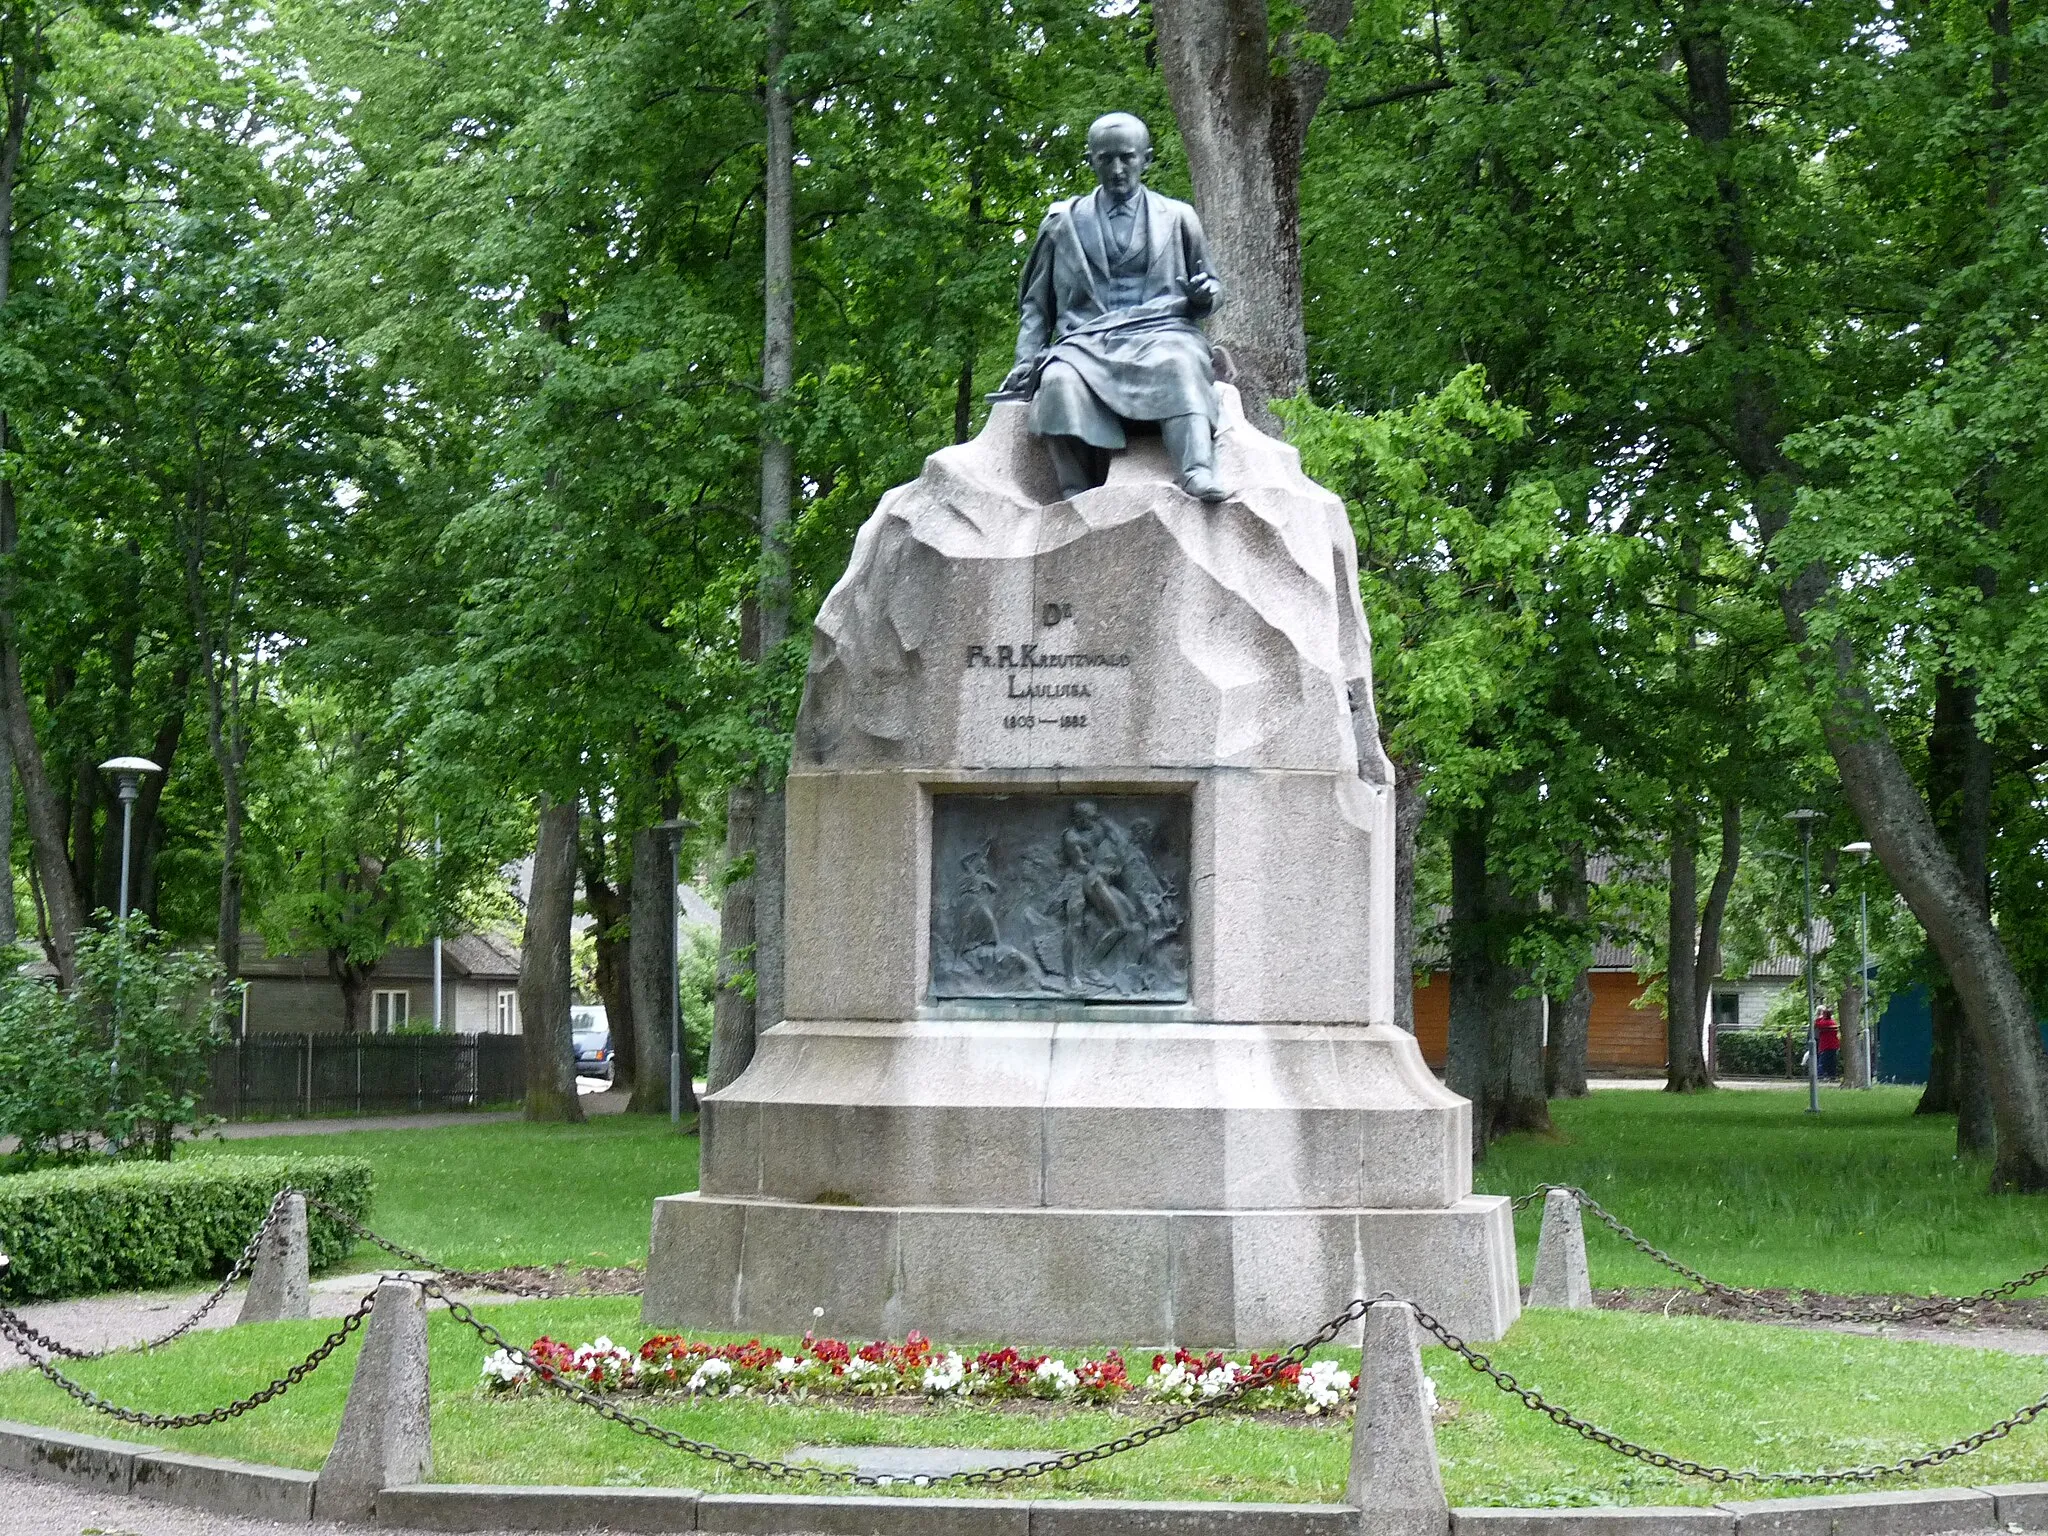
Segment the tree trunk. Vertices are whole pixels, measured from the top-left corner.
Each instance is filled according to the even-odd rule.
[[[1327,84],[1326,70],[1295,55],[1291,37],[1272,38],[1266,0],[1153,0],[1159,62],[1187,154],[1194,195],[1225,291],[1210,328],[1217,343],[1229,348],[1249,421],[1277,435],[1270,403],[1302,392],[1307,383],[1299,222],[1299,182],[1306,136]],[[1305,29],[1341,38],[1351,19],[1352,0],[1307,0],[1301,17]]]
[[[632,842],[632,919],[630,927],[629,960],[641,1070],[627,1109],[633,1114],[667,1114],[672,1011],[680,1006],[672,985],[676,914],[670,854],[664,832],[650,827],[635,831]],[[685,1044],[679,1086],[681,1113],[695,1114],[697,1106]]]
[[[1666,986],[1667,1041],[1667,1092],[1692,1093],[1708,1086],[1700,1043],[1699,1019],[1691,1012],[1697,996],[1697,824],[1691,806],[1679,807],[1671,830],[1668,856],[1667,961]]]
[[[630,1093],[635,1082],[638,1063],[628,962],[631,866],[621,883],[611,880],[611,866],[618,837],[616,827],[608,828],[604,818],[594,811],[587,819],[588,838],[579,839],[579,855],[586,906],[593,920],[594,987],[605,1009],[611,1041],[613,1075],[610,1091]]]
[[[1958,1113],[1960,1105],[1959,1080],[1962,1037],[1965,1029],[1960,1002],[1951,986],[1944,980],[1937,980],[1930,988],[1931,1053],[1929,1079],[1916,1106],[1915,1115]]]
[[[721,910],[721,929],[711,1057],[707,1067],[707,1088],[713,1093],[737,1078],[751,1061],[755,1042],[756,1010],[749,983],[756,936],[754,873],[751,868],[725,885]],[[726,854],[729,866],[737,866],[753,850],[759,797],[757,780],[750,777],[733,786],[728,795]]]
[[[1712,989],[1722,972],[1721,941],[1728,901],[1739,866],[1741,847],[1741,804],[1733,798],[1724,798],[1721,807],[1722,821],[1719,857],[1716,873],[1701,919],[1695,966],[1694,1018],[1702,1023],[1706,1045],[1703,1061],[1705,1086],[1712,1087],[1718,1068],[1717,1042],[1710,1021]]]
[[[771,0],[771,30],[767,86],[767,127],[764,390],[772,410],[787,394],[792,384],[795,337],[793,250],[795,160],[791,100],[781,77],[790,28],[791,0]],[[783,1017],[784,969],[785,806],[782,785],[786,764],[769,764],[762,776],[755,827],[754,925],[756,994],[755,1029],[771,1027]],[[792,505],[793,469],[790,444],[781,437],[772,420],[764,445],[760,525],[763,559],[759,604],[760,658],[771,666],[790,632],[791,579],[786,540]]]
[[[579,1122],[584,1119],[577,1092],[571,1024],[571,934],[577,876],[578,804],[574,798],[558,804],[543,800],[539,819],[518,986],[527,1084],[525,1114],[528,1120]]]
[[[1395,821],[1394,830],[1393,950],[1394,1024],[1411,1034],[1415,1033],[1414,1004],[1415,969],[1414,960],[1415,936],[1414,890],[1417,847],[1427,802],[1422,786],[1422,771],[1419,765],[1392,757],[1394,768]]]
[[[1996,1112],[1991,1083],[1992,1075],[1974,1032],[1966,1027],[1958,1033],[1956,1063],[1957,1116],[1956,1156],[1971,1160],[1995,1160],[1999,1151]]]
[[[17,944],[19,937],[19,923],[12,863],[14,817],[14,774],[11,738],[7,724],[4,694],[0,694],[0,951]]]
[[[1834,691],[1823,714],[1823,728],[1847,797],[1892,881],[1937,948],[1965,1011],[1969,1039],[1986,1061],[1997,1140],[1991,1183],[1994,1189],[2048,1193],[2048,1051],[2044,1051],[2033,1004],[1975,891],[1941,838],[1935,821],[1883,724],[1866,689],[1854,680],[1845,635],[1833,647]],[[1806,643],[1801,577],[1781,594],[1798,642]]]
[[[0,688],[5,691],[6,718],[35,861],[39,872],[47,932],[46,949],[62,988],[68,991],[76,982],[76,944],[85,921],[67,852],[63,812],[47,775],[21,683],[20,655],[0,628]],[[0,557],[13,549],[13,486],[0,479]],[[9,617],[0,613],[0,625]]]
[[[1509,943],[1524,931],[1537,912],[1535,898],[1518,893],[1505,872],[1489,875],[1487,925],[1493,962],[1489,968],[1492,1072],[1489,1138],[1520,1131],[1551,1131],[1546,1089],[1543,1038],[1543,998],[1529,969],[1512,961]]]
[[[367,1034],[370,1030],[370,967],[359,965],[348,959],[345,951],[329,950],[327,958],[330,977],[335,981],[342,998],[342,1026],[345,1034]]]
[[[1471,1102],[1473,1157],[1483,1158],[1493,1111],[1490,1095],[1492,1052],[1489,1006],[1493,994],[1490,949],[1487,939],[1487,818],[1483,810],[1459,810],[1449,829],[1452,887],[1448,940],[1450,984],[1446,1085]]]
[[[1989,870],[1990,828],[1996,769],[1994,749],[1977,728],[1978,691],[1946,667],[1936,674],[1927,779],[1933,820],[1980,912],[1988,918],[1991,901]],[[1993,1158],[1997,1139],[1986,1075],[1989,1063],[1963,1015],[1953,1033],[1951,1062],[1953,1106],[1958,1116],[1956,1155],[1969,1158]],[[1961,1010],[1958,995],[1951,987],[1944,990]]]
[[[1865,1069],[1864,1042],[1864,1024],[1865,984],[1860,977],[1843,988],[1840,998],[1837,1015],[1841,1033],[1841,1069],[1843,1087],[1851,1089],[1861,1089],[1871,1085]]]
[[[1588,1095],[1588,1047],[1592,992],[1589,969],[1580,968],[1569,991],[1551,997],[1545,1065],[1545,1091],[1549,1098],[1576,1098]],[[1572,851],[1570,869],[1553,890],[1553,910],[1558,917],[1582,926],[1588,920],[1589,906],[1584,845],[1575,845]]]
[[[11,589],[0,587],[0,728],[8,733],[8,749],[20,784],[31,840],[31,862],[43,877],[41,917],[47,956],[57,971],[60,986],[67,992],[76,982],[76,944],[84,919],[64,854],[63,816],[47,776],[21,684],[20,657],[15,647]],[[34,61],[42,46],[42,30],[37,27],[30,48],[11,62],[0,124],[0,314],[10,301],[15,198],[25,146],[30,104],[37,81]],[[15,553],[18,533],[15,485],[10,478],[0,475],[0,560]],[[0,458],[11,449],[11,425],[7,413],[0,409]],[[7,822],[10,912],[12,905],[11,862],[12,818]]]

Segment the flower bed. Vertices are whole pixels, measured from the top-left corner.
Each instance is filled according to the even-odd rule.
[[[492,1394],[543,1391],[540,1374],[603,1393],[677,1393],[706,1398],[758,1397],[788,1402],[823,1398],[906,1398],[945,1402],[1024,1400],[1096,1406],[1136,1402],[1175,1406],[1213,1400],[1278,1358],[1253,1354],[1240,1360],[1215,1351],[1200,1355],[1183,1350],[1153,1355],[1149,1374],[1134,1382],[1124,1357],[1113,1348],[1098,1358],[1026,1355],[1010,1347],[970,1354],[938,1348],[914,1331],[901,1342],[877,1341],[857,1346],[808,1334],[793,1351],[762,1343],[715,1344],[667,1334],[651,1337],[635,1352],[604,1338],[572,1347],[544,1336],[530,1345],[531,1368],[503,1349],[492,1354],[482,1367],[483,1385]],[[1233,1411],[1283,1411],[1315,1416],[1348,1410],[1355,1393],[1354,1377],[1333,1360],[1283,1364],[1268,1383],[1231,1404]]]

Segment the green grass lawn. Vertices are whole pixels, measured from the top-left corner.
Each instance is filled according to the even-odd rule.
[[[1954,1119],[1912,1116],[1918,1089],[1880,1088],[1865,1092],[1823,1089],[1821,1115],[1808,1115],[1804,1092],[1724,1090],[1692,1097],[1612,1090],[1552,1105],[1556,1136],[1516,1136],[1495,1145],[1475,1173],[1482,1192],[1520,1194],[1543,1182],[1579,1184],[1647,1239],[1716,1279],[1744,1286],[1794,1286],[1833,1292],[1971,1293],[2048,1262],[2048,1198],[1987,1195],[1985,1167],[1953,1159]],[[1618,1241],[1588,1217],[1589,1258],[1596,1287],[1662,1286],[1683,1283]],[[1541,1204],[1520,1217],[1518,1235],[1524,1279],[1532,1266]]]
[[[1607,1313],[1531,1313],[1493,1351],[1499,1363],[1584,1416],[1656,1447],[1738,1467],[1808,1468],[1893,1459],[1959,1437],[2041,1394],[2043,1362],[1980,1351],[1704,1320]],[[669,1485],[744,1490],[770,1486],[659,1447],[562,1400],[485,1397],[476,1383],[485,1348],[474,1334],[440,1314],[430,1324],[435,1476],[445,1482]],[[1457,1415],[1437,1430],[1445,1482],[1453,1504],[1545,1505],[1699,1503],[1801,1490],[1722,1488],[1633,1465],[1564,1431],[1507,1397],[1444,1350],[1430,1350],[1424,1360]],[[1350,1424],[1215,1420],[1131,1454],[1014,1490],[1019,1495],[1339,1502],[1349,1459]],[[961,1407],[898,1414],[742,1400],[650,1409],[653,1418],[685,1434],[766,1456],[803,1444],[922,1444],[1030,1448],[1078,1448],[1129,1430],[1138,1417],[1085,1409],[1052,1417]],[[75,1375],[122,1402],[169,1412],[213,1405],[258,1385],[324,1335],[326,1323],[261,1325],[193,1337],[150,1356],[128,1355],[76,1367]],[[353,1343],[280,1402],[227,1424],[180,1432],[125,1432],[127,1437],[186,1451],[317,1468],[333,1439],[358,1346]],[[556,1338],[640,1340],[636,1301],[512,1303],[485,1313],[518,1343],[544,1332]],[[1889,1487],[2048,1479],[2048,1426],[2035,1425],[1931,1473]],[[121,1432],[24,1370],[0,1375],[0,1416],[110,1434]]]
[[[1553,1106],[1556,1136],[1517,1136],[1495,1145],[1476,1174],[1481,1191],[1520,1194],[1546,1181],[1583,1185],[1647,1238],[1717,1278],[1741,1285],[1785,1285],[1840,1292],[1970,1292],[2048,1261],[2048,1199],[1988,1196],[1982,1167],[1953,1160],[1953,1120],[1911,1115],[1918,1090],[1886,1088],[1864,1093],[1824,1090],[1822,1115],[1805,1114],[1803,1092],[1725,1091],[1691,1098],[1616,1090]],[[640,1263],[645,1258],[652,1198],[696,1187],[698,1141],[671,1136],[666,1120],[609,1116],[576,1127],[513,1123],[194,1144],[185,1156],[334,1153],[369,1157],[378,1172],[373,1226],[399,1241],[462,1265]],[[1677,1282],[1588,1221],[1589,1248],[1596,1285],[1640,1287]],[[1525,1211],[1517,1225],[1524,1278],[1532,1263],[1541,1206]],[[374,1262],[372,1250],[358,1249],[357,1263]]]
[[[369,1158],[376,1170],[375,1201],[370,1225],[390,1239],[453,1264],[474,1268],[554,1264],[613,1266],[645,1263],[653,1198],[697,1187],[698,1139],[673,1135],[666,1117],[606,1116],[575,1126],[507,1122],[405,1131],[361,1131],[326,1135],[191,1143],[183,1156],[342,1155]],[[352,1265],[376,1267],[378,1251],[359,1245]]]

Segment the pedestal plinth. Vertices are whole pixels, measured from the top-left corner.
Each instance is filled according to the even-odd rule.
[[[1391,775],[1378,741],[1354,545],[1341,503],[1301,475],[1294,451],[1249,429],[1226,388],[1218,459],[1233,498],[1209,508],[1180,492],[1155,441],[1118,456],[1107,486],[1062,502],[1020,407],[998,406],[979,440],[932,456],[919,480],[885,497],[819,618],[788,789],[787,1010],[740,1079],[705,1101],[701,1192],[657,1200],[643,1314],[651,1325],[767,1332],[829,1331],[1060,1344],[1283,1345],[1306,1335],[1360,1294],[1409,1295],[1467,1337],[1495,1338],[1519,1311],[1508,1203],[1470,1194],[1470,1107],[1429,1074],[1412,1037],[1392,1027]]]

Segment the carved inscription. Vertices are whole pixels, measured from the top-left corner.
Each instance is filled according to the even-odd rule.
[[[1043,641],[1013,644],[970,644],[965,647],[963,665],[970,672],[990,670],[1001,676],[1004,686],[1003,697],[1010,711],[1002,720],[1006,730],[1031,730],[1046,727],[1062,730],[1086,729],[1090,718],[1082,703],[1095,697],[1100,678],[1090,675],[1095,668],[1116,671],[1132,666],[1131,653],[1063,649]],[[1042,605],[1038,622],[1049,630],[1074,619],[1073,604],[1050,600]]]
[[[932,998],[939,999],[1070,999],[1092,1002],[1185,1002],[1188,994],[1188,882],[1191,811],[1187,795],[943,794],[933,800]]]

